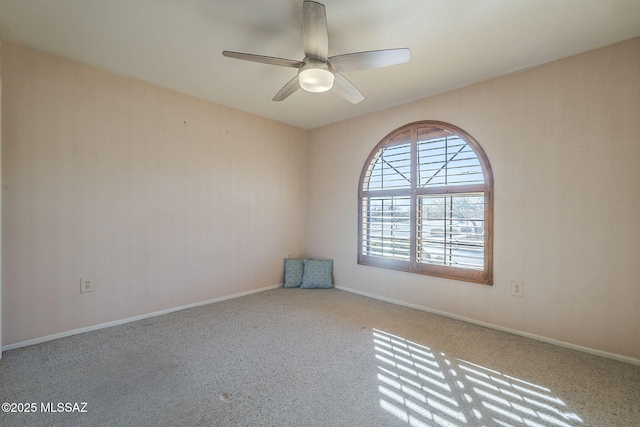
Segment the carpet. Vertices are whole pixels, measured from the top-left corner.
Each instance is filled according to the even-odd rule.
[[[309,290],[281,288],[9,351],[0,360],[0,401],[16,404],[13,412],[0,412],[0,425],[7,426],[469,426],[638,426],[640,418],[640,367],[614,361],[495,330],[337,290]]]

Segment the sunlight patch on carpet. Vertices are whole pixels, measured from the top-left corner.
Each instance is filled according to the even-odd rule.
[[[566,404],[546,387],[516,378],[468,361],[448,357],[442,352],[438,353],[423,345],[374,328],[373,337],[375,356],[379,364],[377,375],[381,408],[413,427],[433,426],[458,427],[488,423],[501,426],[568,427],[584,425],[582,419],[568,408]]]

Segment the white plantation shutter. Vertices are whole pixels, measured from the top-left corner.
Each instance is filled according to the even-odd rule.
[[[483,269],[484,263],[484,197],[480,192],[474,194],[419,196],[418,239],[417,261],[423,263],[479,270]]]
[[[417,144],[418,148],[418,165],[419,179],[418,184],[420,188],[457,185],[484,184],[484,177],[480,163],[473,149],[459,136],[450,134],[429,139],[419,140]]]
[[[411,167],[410,156],[412,145],[409,143],[402,143],[408,137],[408,135],[403,134],[393,140],[397,143],[381,149],[376,153],[375,159],[370,165],[367,176],[367,185],[369,190],[386,190],[402,188],[410,189],[411,185]]]
[[[410,197],[368,197],[364,202],[362,215],[366,224],[367,233],[364,234],[362,244],[363,249],[368,255],[382,257],[390,259],[409,261],[410,257],[411,230],[410,207]]]
[[[483,150],[473,138],[457,127],[441,122],[425,121],[404,126],[393,132],[380,142],[369,156],[361,175],[359,193],[359,228],[358,263],[487,284],[492,284],[492,202],[493,180],[491,169]]]

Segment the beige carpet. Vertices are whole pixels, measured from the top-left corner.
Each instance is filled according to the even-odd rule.
[[[0,364],[0,401],[27,404],[35,413],[0,413],[1,426],[554,426],[640,426],[640,368],[470,324],[336,290],[278,289],[6,352]],[[42,412],[59,408],[58,403],[72,404],[61,408],[87,412]]]

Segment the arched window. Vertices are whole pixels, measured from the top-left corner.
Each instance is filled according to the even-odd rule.
[[[377,145],[369,156],[362,171],[359,184],[358,263],[363,264],[459,280],[493,285],[493,175],[488,159],[480,145],[462,129],[447,123],[435,121],[422,121],[406,125],[390,133]]]

